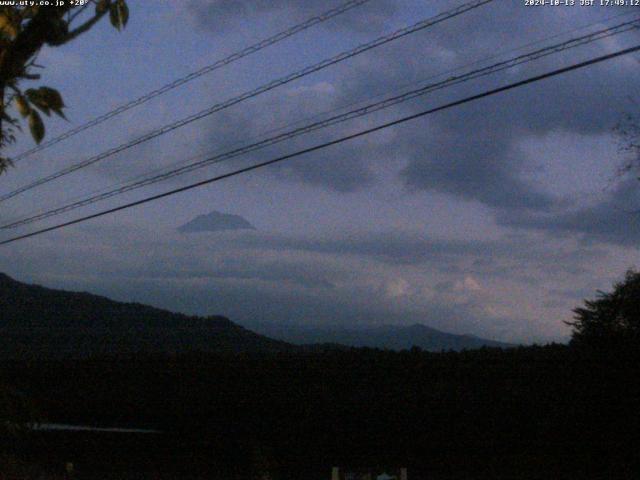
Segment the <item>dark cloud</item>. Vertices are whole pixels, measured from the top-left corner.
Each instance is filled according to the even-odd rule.
[[[211,147],[215,146],[218,153],[255,143],[295,129],[319,120],[318,113],[335,107],[335,86],[324,82],[308,86],[294,87],[260,99],[260,105],[256,108],[267,115],[256,115],[255,109],[243,109],[231,112],[224,112],[222,118],[216,117],[207,123],[205,137],[209,140]],[[375,178],[373,161],[385,158],[377,146],[364,139],[332,146],[322,151],[304,155],[271,167],[265,172],[280,180],[307,184],[343,193],[355,192],[372,184]],[[247,164],[260,162],[298,151],[339,137],[352,130],[354,125],[339,125],[329,129],[302,135],[284,142],[243,155],[241,161]]]
[[[447,302],[433,302],[419,311],[392,307],[381,297],[359,295],[352,289],[325,290],[325,295],[320,296],[310,291],[293,290],[285,288],[275,289],[266,284],[254,282],[231,282],[227,279],[208,278],[192,279],[141,278],[130,282],[124,288],[121,279],[108,277],[104,278],[68,279],[57,279],[56,285],[71,289],[85,289],[118,299],[147,303],[163,308],[201,315],[222,314],[241,324],[260,323],[286,323],[349,326],[381,324],[394,324],[407,325],[420,323],[452,333],[471,334],[509,341],[519,341],[532,342],[544,337],[533,322],[520,318],[504,319],[484,312],[473,303],[451,304]]]
[[[482,335],[509,341],[527,341],[558,329],[541,326],[532,321],[493,312],[488,308],[502,292],[484,286],[484,282],[497,282],[509,289],[522,285],[528,290],[532,288],[524,277],[544,279],[545,284],[572,276],[571,268],[591,266],[603,253],[592,247],[556,244],[553,248],[541,245],[532,234],[513,235],[500,240],[430,239],[423,235],[395,232],[345,235],[323,238],[279,235],[256,231],[228,232],[212,241],[205,235],[180,235],[169,230],[134,230],[122,226],[112,231],[107,227],[85,228],[70,234],[61,232],[16,249],[8,256],[0,254],[0,269],[17,278],[75,290],[87,290],[129,301],[134,300],[189,313],[224,314],[238,321],[311,321],[335,324],[424,323],[446,331]]]
[[[262,252],[251,252],[234,249],[233,245],[237,243],[237,237],[226,242],[221,238],[217,238],[221,243],[218,248],[209,249],[206,254],[202,251],[194,255],[189,253],[188,249],[193,249],[194,245],[177,244],[175,258],[166,258],[160,267],[149,261],[130,268],[118,268],[105,275],[111,277],[137,278],[157,281],[198,282],[216,281],[221,282],[256,281],[263,284],[281,287],[285,290],[293,288],[312,289],[332,289],[340,276],[338,271],[304,259],[291,259],[284,255],[274,260]]]
[[[127,183],[148,177],[211,157],[220,153],[232,150],[247,142],[247,134],[255,127],[250,114],[243,116],[224,109],[208,119],[212,128],[203,133],[201,124],[197,122],[193,125],[177,129],[155,139],[143,142],[105,159],[92,166],[92,171],[110,180],[117,180],[121,183],[125,178]],[[134,122],[134,125],[119,145],[132,142],[164,125],[149,126],[142,122]],[[183,118],[194,113],[183,105],[182,99],[178,97],[176,111],[183,108],[177,118]],[[208,107],[222,102],[222,97],[215,100],[203,100],[194,110],[201,111],[204,105]],[[185,174],[162,182],[161,186],[172,183],[182,184]],[[175,122],[176,118],[163,120],[166,124]]]
[[[301,1],[297,0],[189,0],[187,8],[192,12],[193,17],[201,28],[217,33],[225,32],[238,26],[240,22],[249,19],[263,18],[267,15],[272,16],[281,28],[295,24],[342,4],[342,1],[308,0]],[[397,3],[389,0],[375,0],[337,17],[326,24],[332,28],[360,31],[367,31],[379,29],[392,18],[397,8]]]
[[[518,143],[524,138],[538,137],[551,132],[569,132],[590,135],[610,133],[628,105],[628,89],[612,87],[635,82],[636,62],[614,61],[445,112],[396,128],[392,140],[377,143],[353,142],[326,150],[310,159],[297,159],[275,170],[281,178],[292,179],[342,192],[352,192],[370,185],[375,178],[375,166],[401,159],[406,164],[399,174],[409,189],[440,192],[502,210],[548,212],[562,201],[526,179],[530,163]],[[347,81],[331,81],[329,90],[321,92],[309,89],[292,96],[282,95],[258,106],[256,111],[235,113],[228,119],[238,125],[232,132],[258,133],[261,115],[265,114],[273,125],[282,124],[382,92],[397,90],[398,85],[425,78],[507,49],[517,31],[518,45],[574,30],[571,34],[529,48],[539,48],[552,42],[583,34],[588,30],[575,31],[577,26],[598,22],[603,12],[597,8],[575,8],[570,14],[559,14],[553,9],[528,9],[520,5],[492,4],[350,60]],[[507,73],[433,94],[395,109],[392,117],[417,111],[509,82],[613,50],[636,39],[635,33],[544,59]],[[279,0],[274,2],[210,2],[201,4],[200,8],[218,10],[220,18],[235,17],[255,11],[286,11],[295,15],[320,6],[313,2],[294,2]],[[369,125],[364,121],[310,137],[318,141]],[[211,138],[223,138],[230,123],[223,122],[212,126]],[[287,153],[308,144],[308,139],[287,142]],[[440,11],[453,7],[456,2],[443,2],[437,6]],[[367,17],[364,6],[348,18]],[[336,76],[343,76],[347,67],[336,71]],[[541,158],[540,162],[551,162],[554,158]],[[603,27],[595,24],[590,30]]]
[[[185,233],[214,232],[233,230],[255,230],[254,226],[244,218],[238,215],[226,214],[217,211],[213,211],[205,215],[200,215],[191,220],[178,228],[178,232]]]
[[[378,142],[354,141],[269,169],[281,179],[305,183],[339,192],[354,192],[372,185],[376,179],[376,167],[396,162],[402,182],[411,190],[439,192],[501,210],[549,212],[560,200],[526,178],[530,160],[517,144],[524,139],[540,137],[551,132],[568,132],[589,135],[608,134],[629,107],[628,94],[638,87],[637,62],[630,59],[614,61],[445,112],[396,128],[390,140]],[[463,65],[512,47],[516,35],[520,44],[566,32],[603,18],[605,11],[598,8],[573,8],[560,12],[553,8],[529,9],[516,2],[494,3],[349,60],[324,74],[280,88],[247,104],[248,108],[233,108],[217,114],[207,124],[207,132],[189,145],[189,151],[200,151],[200,144],[223,151],[237,142],[245,143],[269,126],[283,125],[381,92],[398,90],[398,86]],[[280,24],[285,16],[292,22],[333,6],[319,1],[261,0],[250,2],[226,0],[192,0],[188,8],[211,31],[225,32],[237,22],[253,22],[265,15],[273,14]],[[430,95],[393,110],[386,119],[413,112],[491,87],[621,47],[640,38],[637,33],[539,61],[499,76]],[[271,158],[371,125],[363,120],[309,136],[245,157],[247,161]],[[390,18],[394,11],[402,13],[402,3],[375,0],[340,17],[345,26],[376,25],[372,18]],[[124,154],[97,166],[97,171],[116,177],[144,172],[148,164],[125,161],[129,156]],[[157,153],[164,148],[150,143],[129,152],[141,157],[155,156],[154,163],[167,160]],[[457,5],[454,1],[436,2],[435,9],[442,11]],[[540,158],[540,162],[553,162],[554,158]],[[581,35],[584,31],[574,31],[571,36]]]
[[[522,279],[536,272],[543,272],[549,275],[568,273],[573,275],[583,273],[594,259],[607,257],[607,251],[600,248],[571,244],[550,246],[550,242],[543,243],[536,237],[522,235],[493,240],[436,239],[399,232],[361,234],[323,239],[266,235],[244,236],[236,240],[236,244],[249,248],[271,249],[284,252],[299,251],[333,255],[342,255],[369,258],[385,264],[402,266],[417,265],[429,265],[447,273],[478,272],[503,278],[516,277]]]
[[[301,158],[277,168],[276,172],[278,176],[292,180],[330,189],[342,193],[346,193],[358,191],[371,184],[375,177],[371,165],[367,165],[362,155],[362,146],[355,144],[343,144],[325,152]]]
[[[553,132],[568,132],[586,135],[609,134],[628,106],[628,89],[613,87],[631,82],[640,87],[634,75],[638,63],[629,58],[620,59],[483,100],[398,127],[395,142],[378,145],[375,158],[402,158],[408,161],[400,176],[409,188],[447,193],[459,198],[476,201],[493,208],[546,211],[561,201],[527,180],[528,158],[517,146],[521,139],[540,136]],[[574,30],[571,34],[529,48],[535,48],[585,33],[590,30],[575,31],[577,25],[593,23],[602,18],[602,10],[585,8],[572,10],[571,15],[559,15],[552,9],[533,11],[519,5],[494,4],[354,59],[350,78],[359,80],[340,83],[336,93],[336,104],[394,89],[400,84],[424,78],[495,53],[512,44],[514,33],[518,32],[519,44]],[[631,34],[544,59],[500,75],[437,93],[406,105],[395,112],[410,113],[500,85],[621,48],[637,40],[638,34]],[[356,162],[365,157],[371,165],[371,152],[355,152],[350,161]],[[554,158],[540,158],[540,162],[553,162]],[[602,26],[594,25],[591,31]]]
[[[515,215],[511,212],[507,211],[498,216],[498,221],[502,224],[508,226],[539,230],[550,233],[564,236],[577,234],[587,241],[592,242],[603,242],[630,247],[640,247],[640,183],[635,178],[622,183],[602,201],[595,204],[564,213],[549,215]]]
[[[515,210],[527,209],[546,210],[554,204],[552,197],[543,193],[521,178],[517,150],[488,124],[476,124],[473,133],[460,128],[441,130],[438,134],[424,138],[418,138],[413,142],[407,142],[405,152],[412,159],[401,174],[407,186],[413,189],[426,189],[449,194],[467,200],[474,200],[491,207],[508,207]]]
[[[527,180],[526,169],[530,167],[525,154],[518,149],[518,142],[523,138],[540,136],[552,132],[572,132],[590,135],[610,133],[628,102],[623,92],[618,92],[610,86],[616,82],[624,82],[637,67],[617,61],[606,65],[594,67],[587,72],[577,73],[483,100],[430,117],[424,133],[406,131],[398,142],[409,161],[401,176],[409,188],[444,192],[466,200],[474,200],[490,207],[521,211],[530,210],[547,211],[558,201]],[[475,27],[465,31],[465,48],[481,56],[480,49],[473,46],[486,44],[487,37],[497,36],[486,22],[479,21]],[[564,62],[557,57],[534,67],[523,68],[516,76],[501,75],[504,83],[562,65]],[[459,88],[457,98],[483,90],[477,86],[489,88],[498,84],[486,81],[472,86]],[[601,46],[593,46],[590,57],[604,52]],[[398,58],[391,60],[388,71],[400,67]],[[584,58],[584,54],[564,59],[569,62]],[[553,162],[554,158],[540,158],[540,163]],[[463,46],[454,44],[448,48],[463,50]],[[548,31],[566,30],[566,26]],[[446,103],[446,95],[440,103]],[[517,20],[513,28],[517,30]]]

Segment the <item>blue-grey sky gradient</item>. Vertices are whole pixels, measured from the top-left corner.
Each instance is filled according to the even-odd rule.
[[[61,288],[78,289],[190,313],[228,315],[233,321],[340,324],[423,323],[452,333],[468,333],[509,342],[566,340],[571,309],[638,263],[640,184],[634,177],[616,178],[617,169],[630,155],[620,152],[615,127],[629,113],[638,113],[640,56],[633,55],[461,107],[264,170],[0,249],[0,270],[16,278]],[[503,0],[464,15],[248,101],[1,204],[0,220],[5,221],[54,206],[193,156],[248,142],[269,130],[372,97],[503,52],[553,36],[555,42],[621,22],[640,9],[594,7],[526,7],[520,0]],[[42,50],[43,83],[60,88],[71,124],[53,118],[46,124],[50,137],[341,2],[312,1],[168,0],[132,2],[129,26],[120,34],[104,22],[70,46]],[[0,179],[0,188],[5,192],[292,71],[461,3],[457,1],[373,0],[364,6],[200,79],[25,160]],[[443,91],[216,166],[115,198],[80,211],[89,213],[271,157],[545,71],[639,43],[640,32],[634,31]],[[228,229],[222,221],[207,231],[186,234],[177,229],[196,218],[214,212],[238,216],[256,229]],[[25,134],[11,150],[17,153],[33,145]],[[30,231],[27,227],[0,236]]]

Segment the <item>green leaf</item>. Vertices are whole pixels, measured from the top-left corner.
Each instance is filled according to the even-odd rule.
[[[40,116],[36,110],[31,110],[29,117],[29,127],[32,135],[35,141],[39,144],[42,140],[44,138],[45,130],[44,124]]]
[[[58,91],[54,89],[49,87],[43,86],[38,89],[41,97],[48,107],[55,111],[60,110],[65,107],[65,105],[61,95]]]
[[[113,26],[119,30],[123,29],[128,21],[129,15],[129,10],[127,5],[124,0],[118,0],[114,3],[111,3],[109,7],[110,9],[109,13],[110,17],[110,21]]]
[[[65,106],[62,97],[58,91],[49,87],[42,86],[36,90],[30,89],[25,92],[30,101],[39,109],[49,117],[51,110],[59,116],[66,119],[62,111]]]
[[[40,92],[36,91],[36,93],[31,95],[31,97],[29,97],[29,101],[30,99],[32,105],[33,105],[48,116],[50,116],[50,110],[48,106],[42,97],[41,98]]]
[[[26,98],[25,99],[22,95],[18,95],[16,98],[16,106],[18,111],[22,117],[26,117],[30,114],[31,109]]]
[[[119,9],[120,16],[122,27],[123,28],[125,27],[128,22],[129,16],[129,9],[127,4],[125,0],[118,0],[117,4]]]
[[[121,27],[118,9],[117,5],[114,3],[109,6],[109,11],[110,21],[112,25],[120,31]]]
[[[60,45],[65,43],[65,39],[68,34],[68,25],[66,21],[60,18],[53,18],[49,20],[46,33],[46,42],[51,45]]]
[[[56,115],[65,120],[67,120],[67,119],[63,111],[61,110],[59,110],[53,109],[53,111]]]
[[[7,10],[0,13],[0,32],[8,37],[12,39],[16,37],[19,31],[19,18],[12,14],[11,10]]]
[[[39,6],[35,5],[33,6],[28,6],[23,9],[21,13],[22,18],[25,19],[33,18],[38,12],[39,8]]]
[[[51,113],[51,110],[45,105],[36,105],[37,108],[43,113],[47,116],[49,117]]]
[[[100,15],[104,13],[109,7],[110,1],[108,0],[99,0],[96,5],[95,10],[96,15]]]
[[[38,90],[32,89],[28,89],[24,92],[29,101],[35,104],[37,104],[38,103],[40,99]]]

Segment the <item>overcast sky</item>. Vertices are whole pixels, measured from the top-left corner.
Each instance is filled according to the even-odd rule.
[[[638,265],[640,184],[633,176],[617,177],[617,169],[631,157],[621,152],[615,127],[628,114],[640,113],[640,56],[635,54],[459,107],[257,171],[67,229],[0,247],[0,270],[19,280],[96,293],[193,314],[222,314],[240,323],[271,322],[350,325],[423,323],[452,333],[467,333],[510,342],[539,342],[567,339],[571,310],[597,289],[606,290],[630,268]],[[395,92],[456,68],[486,65],[524,52],[515,48],[536,42],[534,49],[629,20],[638,9],[591,7],[526,7],[521,0],[498,1],[371,51],[213,115],[1,204],[2,222],[55,206],[197,155],[228,150],[274,130],[352,104]],[[341,2],[308,0],[242,0],[130,1],[131,19],[121,34],[104,22],[69,46],[42,50],[43,82],[59,89],[65,98],[69,122],[48,120],[47,139]],[[0,179],[0,191],[6,192],[180,118],[404,26],[459,5],[462,1],[373,0],[343,15],[177,89],[127,113],[21,162]],[[487,89],[640,43],[638,30],[455,87],[371,115],[31,226],[0,234],[3,238],[173,188],[451,101]],[[16,154],[33,145],[26,134],[10,151]]]

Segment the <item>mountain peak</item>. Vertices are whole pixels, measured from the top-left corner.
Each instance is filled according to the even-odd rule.
[[[241,216],[233,214],[227,214],[213,210],[211,213],[198,216],[178,228],[178,232],[185,233],[214,232],[229,230],[240,230],[242,229],[255,230],[255,228],[251,223]]]

